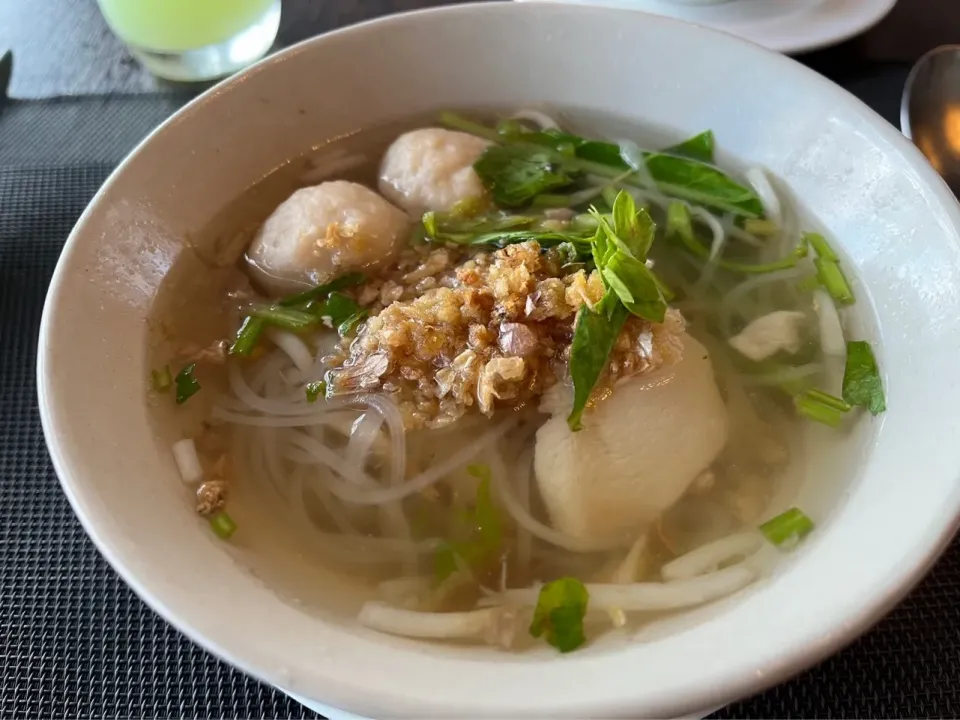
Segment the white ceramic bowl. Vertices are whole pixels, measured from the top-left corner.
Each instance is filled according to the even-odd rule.
[[[57,267],[43,316],[38,373],[43,425],[56,469],[78,517],[105,557],[150,606],[203,647],[252,675],[312,701],[374,717],[665,717],[707,710],[782,680],[850,641],[892,606],[919,579],[954,532],[960,506],[960,385],[953,380],[960,349],[960,208],[918,152],[892,127],[848,94],[793,61],[716,32],[635,12],[533,4],[479,4],[391,17],[320,37],[279,54],[207,92],[155,131],[111,176],[74,229]],[[521,106],[534,102],[587,107],[691,133],[712,127],[726,153],[770,167],[836,239],[856,269],[863,332],[879,345],[890,410],[879,420],[864,419],[842,457],[851,460],[829,503],[819,507],[813,490],[804,501],[820,520],[818,530],[775,576],[733,601],[701,613],[642,641],[609,636],[563,658],[548,648],[517,656],[478,648],[421,645],[359,629],[337,608],[293,602],[293,593],[332,598],[344,592],[338,580],[293,553],[262,562],[263,552],[283,550],[280,534],[220,543],[194,515],[167,448],[174,432],[146,399],[146,319],[159,286],[172,264],[187,262],[183,245],[225,204],[284,160],[359,127],[446,107]]]

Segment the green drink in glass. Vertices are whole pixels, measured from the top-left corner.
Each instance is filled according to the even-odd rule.
[[[132,53],[154,74],[168,79],[184,81],[210,80],[230,74],[263,57],[275,39],[280,17],[280,0],[98,0],[102,13],[113,31],[129,46]]]

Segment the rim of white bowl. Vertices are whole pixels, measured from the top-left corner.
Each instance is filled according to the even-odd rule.
[[[37,376],[40,417],[52,462],[67,498],[84,529],[108,563],[147,605],[198,645],[245,673],[282,688],[288,679],[276,668],[265,667],[255,659],[255,649],[238,634],[215,638],[201,634],[189,617],[181,616],[150,590],[149,578],[139,577],[88,516],[89,499],[84,496],[82,478],[76,477],[56,441],[56,428],[69,421],[49,402],[51,382],[47,373],[49,334],[62,282],[82,229],[97,204],[128,165],[135,162],[142,149],[218,94],[330,37],[365,33],[378,26],[418,22],[423,16],[502,12],[507,14],[594,13],[642,15],[639,11],[540,3],[489,2],[480,4],[468,3],[414,11],[371,20],[300,42],[264,59],[210,89],[184,106],[141,141],[111,174],[83,212],[65,244],[51,280],[40,324]],[[921,541],[909,549],[910,559],[903,570],[893,569],[863,589],[875,591],[854,609],[838,612],[825,619],[819,634],[787,639],[776,653],[764,658],[771,664],[761,673],[755,663],[741,657],[710,676],[690,679],[680,692],[618,687],[616,695],[579,697],[576,704],[561,705],[545,697],[513,714],[530,716],[530,710],[556,717],[633,717],[639,706],[654,716],[681,716],[720,706],[772,686],[809,667],[855,640],[910,592],[937,560],[960,525],[960,471],[957,467],[957,482]],[[655,15],[645,15],[645,23],[684,27],[683,32],[714,36],[717,42],[751,47],[770,64],[780,63],[787,73],[806,75],[856,108],[926,181],[927,188],[951,213],[954,226],[960,229],[960,207],[951,191],[918,151],[899,131],[850,93],[796,61],[726,33]],[[315,699],[346,697],[357,699],[376,693],[378,706],[418,707],[423,714],[462,716],[461,706],[437,704],[432,698],[396,690],[368,689],[354,679],[311,673],[312,686],[320,693]],[[478,693],[471,716],[496,714],[503,709]],[[609,658],[594,658],[592,664],[573,662],[596,672],[596,662],[609,663]],[[289,691],[314,697],[302,687],[291,687]],[[500,666],[514,670],[521,666],[507,662]]]

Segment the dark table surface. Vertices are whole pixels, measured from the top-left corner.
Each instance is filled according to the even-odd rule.
[[[134,61],[106,27],[93,0],[0,0],[0,51],[12,49],[15,61],[8,96],[20,99],[17,118],[27,132],[41,118],[23,105],[42,105],[38,101],[65,96],[170,96],[169,109],[197,90],[156,81]],[[816,683],[822,698],[820,713],[898,716],[921,716],[929,706],[949,713],[950,703],[929,704],[930,697],[960,682],[960,658],[927,657],[926,648],[935,644],[923,627],[934,627],[931,614],[956,616],[957,607],[942,607],[939,600],[947,591],[935,575],[923,587],[909,612],[901,608],[876,632],[855,644],[857,654],[825,662],[809,674],[782,687],[780,711],[798,717],[815,711],[801,701],[800,683]],[[960,42],[960,0],[901,0],[891,15],[872,30],[839,46],[797,58],[857,95],[896,125],[901,88],[911,63],[927,50],[939,44]],[[278,48],[331,29],[389,13],[444,3],[448,0],[284,0]],[[57,677],[34,678],[40,670],[18,667],[19,657],[4,649],[4,635],[12,627],[0,601],[0,667],[19,674],[12,682],[13,693],[28,693],[28,699],[6,697],[11,684],[3,683],[0,716],[7,717],[26,707],[35,708],[37,716],[57,715],[74,706],[78,715],[113,712],[128,713],[135,703],[90,699],[72,706],[57,696]],[[222,666],[201,656],[187,658],[195,673],[215,673],[215,694],[246,698],[232,707],[211,699],[207,705],[192,705],[194,713],[227,715],[292,713],[292,706],[278,705],[267,690],[245,685]],[[35,149],[19,151],[10,143],[17,130],[8,124],[6,138],[0,125],[0,162],[16,170],[9,181],[19,188],[25,203],[30,178],[15,167],[26,165],[70,165],[68,142],[62,151],[54,143],[38,143]],[[157,671],[136,670],[137,660],[129,658],[115,664],[124,671],[123,693],[135,695],[147,691],[137,685],[137,677],[158,677]],[[909,669],[902,669],[886,661],[885,641],[897,636]],[[51,628],[52,643],[40,657],[67,651],[55,643],[68,641],[70,633]],[[141,709],[144,717],[168,714],[188,706],[168,703]],[[877,686],[894,688],[889,696],[864,697],[858,704],[850,702],[850,693],[871,693]],[[133,97],[116,106],[132,114],[148,112]],[[90,193],[109,168],[105,165],[88,178],[81,178]],[[137,134],[156,121],[153,115],[130,125]],[[141,638],[140,663],[154,663],[156,652],[143,652]],[[728,711],[745,713],[761,705],[743,704]],[[903,672],[912,677],[909,693],[901,689]],[[898,635],[901,624],[909,624],[910,633]],[[38,196],[47,190],[39,183],[33,191]],[[796,695],[797,705],[783,705]],[[843,664],[845,674],[838,673],[836,663]],[[107,682],[91,677],[90,683]],[[81,113],[84,108],[63,110]],[[71,215],[62,224],[68,229]],[[135,646],[135,637],[124,651]],[[78,178],[66,178],[76,186]]]

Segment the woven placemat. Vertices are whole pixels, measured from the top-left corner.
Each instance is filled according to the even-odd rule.
[[[174,108],[178,100],[138,97],[10,104],[0,113],[0,438],[0,717],[237,718],[280,718],[314,716],[288,697],[243,675],[199,649],[148,609],[105,563],[83,533],[59,487],[44,446],[38,416],[34,377],[38,326],[46,288],[63,243],[77,217],[119,158]],[[960,545],[954,545],[923,584],[873,631],[836,656],[794,680],[718,713],[716,717],[960,717]]]

